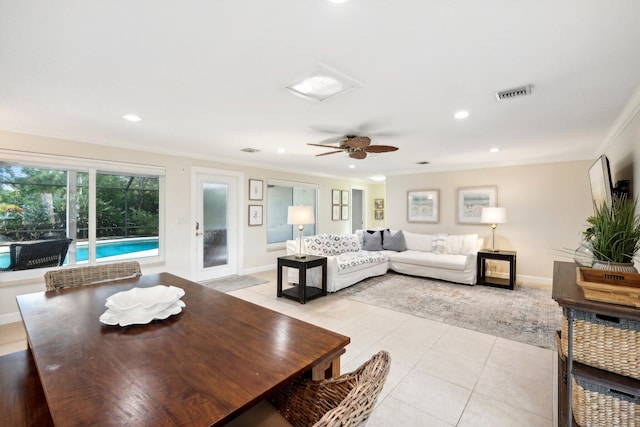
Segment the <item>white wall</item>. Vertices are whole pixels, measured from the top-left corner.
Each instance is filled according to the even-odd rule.
[[[562,254],[579,246],[581,233],[586,225],[585,220],[592,212],[588,172],[591,161],[579,161],[533,165],[396,176],[387,177],[386,206],[386,226],[395,229],[404,229],[415,232],[461,234],[478,233],[488,246],[492,229],[484,225],[457,224],[456,219],[457,188],[483,186],[498,186],[497,206],[506,207],[508,220],[506,224],[499,225],[496,231],[496,246],[500,249],[517,251],[517,273],[519,281],[550,283],[554,259],[571,260],[570,256]],[[429,190],[440,189],[440,224],[407,223],[407,190]]]
[[[167,271],[186,278],[191,278],[191,240],[194,230],[191,208],[191,168],[196,167],[229,170],[244,174],[244,185],[248,186],[248,179],[262,179],[265,185],[269,179],[273,179],[316,184],[319,188],[318,213],[318,233],[349,233],[350,221],[331,221],[331,189],[349,190],[353,185],[363,189],[368,193],[369,184],[363,181],[340,178],[332,179],[243,166],[224,164],[212,161],[138,151],[35,136],[0,131],[0,149],[37,153],[160,166],[166,168],[165,229],[167,251],[164,263],[155,265],[143,264],[143,272],[148,273]],[[247,226],[248,204],[266,204],[266,199],[260,202],[248,201],[248,188],[245,187],[245,199],[242,204],[242,218],[240,222],[243,226],[244,240],[242,257],[243,273],[249,273],[275,267],[277,257],[285,254],[284,249],[268,250],[266,243],[266,217],[263,226]],[[18,321],[15,295],[44,290],[44,279],[13,282],[9,273],[2,273],[0,277],[0,325],[7,316]]]

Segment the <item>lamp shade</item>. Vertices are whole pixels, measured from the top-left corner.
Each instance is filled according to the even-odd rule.
[[[487,208],[482,208],[481,215],[481,223],[494,224],[502,224],[507,222],[506,213],[506,209],[502,207],[491,207]]]
[[[314,211],[312,206],[288,206],[288,214],[287,223],[289,224],[296,225],[311,224],[315,223]]]

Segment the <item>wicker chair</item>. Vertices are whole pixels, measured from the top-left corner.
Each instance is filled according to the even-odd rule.
[[[294,426],[332,427],[343,426],[355,427],[365,425],[387,378],[391,361],[389,353],[385,351],[380,351],[356,370],[336,378],[317,381],[299,378],[276,394],[271,400],[285,418]]]
[[[63,265],[68,249],[69,245],[73,240],[69,238],[59,239],[18,242],[10,244],[10,263],[8,267],[0,269],[0,271],[12,271],[59,266]]]
[[[46,289],[48,291],[57,290],[57,289],[91,284],[118,279],[134,277],[139,277],[142,275],[139,263],[134,261],[94,266],[62,269],[48,272],[44,274]]]

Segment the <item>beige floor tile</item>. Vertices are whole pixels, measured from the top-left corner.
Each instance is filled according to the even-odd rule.
[[[17,341],[9,342],[4,344],[0,344],[0,356],[7,354],[13,353],[19,351],[24,350],[27,348],[27,344],[26,339],[23,341]]]
[[[523,411],[518,408],[485,396],[478,394],[473,394],[457,426],[460,427],[552,427],[552,421]]]
[[[411,316],[392,331],[391,333],[395,336],[407,338],[419,343],[428,345],[431,347],[451,326],[438,322]]]
[[[425,412],[431,416],[455,426],[462,413],[471,394],[471,390],[465,388],[448,382],[413,369],[394,389],[391,393],[390,397],[397,399]]]
[[[518,375],[522,375],[528,378],[539,380],[541,379],[551,383],[553,378],[553,371],[549,368],[553,362],[553,351],[546,349],[516,342],[511,341],[508,345],[504,344],[509,340],[498,339],[487,360],[487,365],[496,368],[508,371]]]
[[[415,369],[428,374],[466,388],[472,390],[477,382],[484,366],[483,362],[479,362],[448,353],[432,349],[417,363]]]
[[[375,408],[367,424],[367,427],[387,427],[391,426],[416,427],[452,427],[453,425],[437,419],[424,412],[401,401],[388,396]]]
[[[486,366],[481,375],[474,391],[483,395],[502,402],[520,409],[528,413],[533,414],[552,421],[553,401],[553,385],[552,381],[546,380],[539,380],[533,379],[497,368]],[[552,370],[551,365],[547,369]]]
[[[496,338],[488,335],[455,327],[450,327],[431,348],[439,351],[471,360],[471,361],[484,363],[486,360],[495,342]]]

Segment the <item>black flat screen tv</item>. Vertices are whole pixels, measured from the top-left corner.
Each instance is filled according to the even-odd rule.
[[[594,209],[601,207],[605,203],[609,206],[611,206],[612,200],[613,189],[609,163],[607,158],[605,155],[601,155],[593,164],[589,169],[589,175],[592,198]]]

